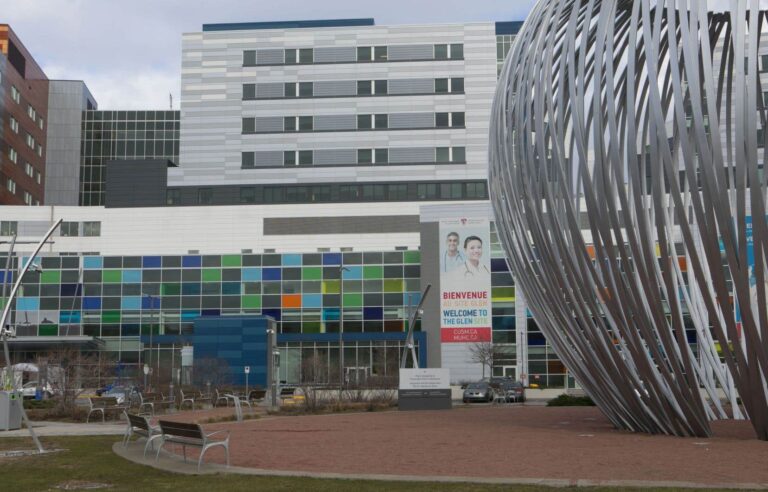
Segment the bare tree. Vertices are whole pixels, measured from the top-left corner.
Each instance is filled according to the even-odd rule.
[[[304,397],[304,403],[306,411],[314,413],[324,406],[326,402],[324,397],[325,393],[322,388],[327,387],[329,370],[328,364],[326,359],[315,354],[303,359],[301,363],[301,379],[298,388]]]
[[[78,396],[89,389],[99,388],[114,379],[117,364],[108,352],[98,351],[84,351],[76,348],[63,345],[38,358],[39,366],[45,368],[43,372],[52,388],[59,391],[61,395],[54,412],[64,415],[72,415],[75,410],[75,402]]]
[[[218,387],[231,384],[232,380],[232,374],[228,362],[224,359],[210,357],[206,357],[195,361],[193,367],[193,380],[197,386],[206,386],[210,385],[214,387]]]
[[[495,360],[503,359],[506,354],[504,348],[491,342],[477,342],[469,346],[470,357],[470,361],[481,364],[483,373],[483,378],[485,378],[485,370],[487,366],[489,370],[489,375],[492,375],[492,370]]]

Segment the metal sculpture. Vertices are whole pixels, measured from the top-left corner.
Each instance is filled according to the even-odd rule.
[[[535,319],[560,358],[615,426],[635,431],[686,436],[709,436],[711,419],[748,415],[760,439],[768,440],[768,224],[766,216],[768,177],[763,171],[768,145],[764,129],[768,122],[761,76],[760,54],[768,44],[763,38],[768,14],[757,0],[721,2],[661,0],[539,0],[518,36],[503,67],[494,103],[490,139],[490,187],[497,227],[516,281],[524,292]],[[732,405],[721,403],[721,390]]]

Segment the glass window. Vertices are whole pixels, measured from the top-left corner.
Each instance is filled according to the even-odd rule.
[[[433,183],[421,183],[417,185],[417,195],[418,199],[423,200],[433,199],[437,198],[437,184]]]
[[[83,223],[83,236],[88,237],[99,237],[101,230],[101,222],[97,221],[87,221]]]
[[[444,60],[448,59],[448,45],[444,44],[438,44],[434,46],[434,58],[437,60]]]
[[[387,94],[388,92],[388,81],[386,80],[376,80],[375,83],[375,94]]]
[[[240,203],[256,203],[256,191],[255,187],[240,187]]]
[[[449,149],[448,147],[436,147],[436,157],[435,159],[437,163],[445,163],[450,162]]]
[[[343,201],[356,201],[358,197],[358,187],[355,185],[341,185],[339,188],[339,199]]]
[[[302,97],[312,97],[313,95],[313,83],[311,82],[300,82],[299,85],[299,96]]]
[[[255,152],[242,152],[241,157],[241,169],[251,169],[255,167]]]
[[[448,93],[449,91],[448,83],[448,79],[446,78],[438,78],[440,79],[435,79],[435,93]]]
[[[444,128],[449,126],[449,113],[436,113],[435,116],[435,126],[439,128]]]
[[[372,163],[372,149],[358,149],[357,154],[357,162],[360,164],[367,164]]]
[[[296,117],[284,117],[284,131],[288,132],[292,131],[296,131],[297,127],[296,126],[297,121]]]
[[[297,93],[297,84],[295,83],[285,83],[284,86],[284,96],[287,97],[296,97]]]
[[[388,50],[387,46],[377,46],[375,47],[374,48],[374,61],[386,61],[388,58]]]
[[[166,197],[166,201],[167,205],[175,205],[180,203],[180,190],[176,189],[168,189],[167,192]]]
[[[372,127],[372,115],[368,114],[369,115],[358,115],[357,118],[357,128],[360,129],[371,129]]]
[[[372,82],[369,80],[361,80],[357,82],[357,95],[368,95],[372,94]]]
[[[296,152],[294,151],[284,151],[283,156],[283,162],[284,166],[295,166],[296,164]]]
[[[243,118],[242,121],[242,133],[244,134],[248,134],[255,133],[255,118]]]
[[[466,163],[466,154],[465,147],[452,147],[452,157],[451,161],[458,163]]]
[[[388,149],[384,148],[382,149],[375,149],[375,162],[378,164],[388,163]]]
[[[17,234],[18,226],[18,221],[0,221],[0,236],[12,236]]]
[[[314,49],[310,48],[299,49],[299,62],[302,63],[313,63],[313,50]]]
[[[464,127],[465,125],[465,113],[463,112],[455,112],[451,113],[451,126],[454,127]]]
[[[388,115],[386,114],[376,114],[375,117],[375,128],[378,129],[383,129],[388,127]]]
[[[243,84],[243,100],[251,100],[256,99],[256,85],[254,84]]]
[[[398,201],[407,199],[407,184],[390,184],[388,187],[388,199]]]
[[[299,165],[304,166],[311,166],[313,163],[313,150],[302,150],[298,152],[299,156]]]
[[[450,58],[453,59],[463,59],[464,57],[463,44],[451,44],[450,47]]]
[[[371,47],[358,47],[357,50],[357,61],[360,62],[370,61],[372,60],[371,53]]]
[[[285,52],[285,64],[296,64],[297,62],[297,53],[295,49],[286,49]]]
[[[464,78],[451,78],[451,92],[454,93],[463,93],[464,91]]]
[[[313,117],[311,116],[301,116],[297,119],[299,119],[299,131],[311,131],[313,128]]]
[[[256,64],[256,51],[254,50],[245,50],[243,53],[243,66],[255,66]]]
[[[211,204],[213,200],[213,190],[210,188],[200,188],[198,191],[198,204]]]

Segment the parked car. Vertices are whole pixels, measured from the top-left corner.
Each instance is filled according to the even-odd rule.
[[[525,402],[525,390],[524,386],[521,382],[517,381],[506,381],[502,383],[500,389],[504,394],[507,402]]]
[[[47,383],[44,385],[40,385],[39,381],[31,381],[24,384],[22,388],[22,394],[23,398],[35,398],[39,387],[42,393],[42,397],[47,399],[53,396],[57,393],[51,385]]]
[[[106,397],[113,397],[117,399],[117,403],[121,404],[125,402],[130,402],[132,397],[138,392],[138,388],[134,386],[129,386],[115,385],[105,391],[101,391],[99,396]]]
[[[467,403],[471,401],[478,401],[489,402],[493,400],[494,396],[494,392],[489,383],[483,382],[469,383],[463,394],[463,402]]]

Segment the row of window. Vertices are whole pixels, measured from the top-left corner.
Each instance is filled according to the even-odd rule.
[[[239,203],[250,204],[302,203],[315,203],[373,201],[388,201],[473,200],[488,199],[486,182],[450,182],[446,183],[410,183],[326,185],[241,186],[239,190]],[[197,193],[197,204],[204,205],[215,204],[214,188],[198,188]],[[181,205],[181,189],[168,189],[167,194],[167,205]]]
[[[42,130],[44,127],[44,120],[42,117],[38,117],[35,108],[31,104],[27,104],[27,114],[32,121],[37,123],[38,127]],[[16,87],[12,85],[11,88],[11,100],[17,104],[21,104],[21,96],[20,92]],[[18,133],[18,129],[13,130]],[[15,119],[12,121],[16,121]]]
[[[351,85],[349,90],[343,90],[341,86],[345,81],[336,82],[335,90],[330,94],[316,88],[316,82],[286,82],[280,87],[273,87],[277,84],[259,84],[251,83],[243,84],[243,100],[275,99],[284,98],[340,97],[349,96],[373,96],[390,95],[390,81],[383,79],[379,80],[356,80],[353,88]],[[435,94],[464,93],[464,78],[459,76],[454,78],[437,78],[432,80],[430,90]],[[429,93],[421,90],[414,84],[413,89],[402,88],[394,92],[397,95],[405,95],[424,94]],[[332,84],[335,82],[324,82],[321,84]]]
[[[81,223],[77,222],[63,222],[60,226],[60,236],[65,237],[79,237],[82,230],[82,237],[99,237],[101,234],[101,222],[95,221],[86,221]]]
[[[260,129],[256,117],[242,117],[242,134],[273,133],[307,132],[318,131],[347,131],[401,129],[442,128],[465,128],[465,112],[438,112],[427,122],[420,118],[414,118],[414,126],[410,126],[406,123],[399,123],[395,126],[390,126],[390,114],[359,114],[349,125],[341,124],[336,125],[332,128],[320,127],[316,124],[316,119],[323,118],[322,116],[289,116],[283,117],[283,131],[275,130],[270,120],[268,129]]]
[[[404,162],[400,160],[391,163],[389,158],[390,152],[389,148],[366,149],[352,149],[356,156],[356,160],[352,162],[315,163],[315,153],[323,151],[303,150],[293,150],[283,151],[282,167],[307,166],[323,166],[376,165],[433,164],[461,164],[466,163],[466,147],[435,147],[431,159],[415,160],[411,162]],[[241,169],[254,169],[276,167],[271,161],[264,163],[257,161],[257,152],[242,152]],[[344,153],[343,148],[339,153]]]
[[[25,162],[24,168],[27,175],[35,180],[37,184],[41,184],[41,173],[34,168],[29,162]],[[8,146],[8,158],[13,164],[18,164],[19,159],[19,155],[17,151],[12,147]],[[42,147],[38,145],[38,150],[39,156],[42,151]],[[34,139],[32,139],[32,140],[34,144]]]
[[[361,46],[356,48],[351,56],[346,53],[340,54],[338,49],[332,48],[315,48],[250,50],[243,50],[243,66],[312,64],[317,63],[356,63],[428,60],[462,60],[464,56],[463,43],[453,44],[418,45],[408,46]],[[316,56],[316,51],[323,53],[328,52],[330,56],[324,57]],[[398,56],[392,56],[391,51],[398,51]],[[345,50],[346,46],[340,49]]]

